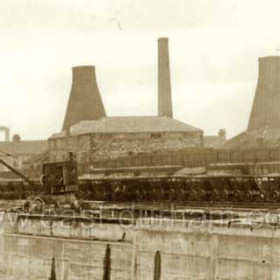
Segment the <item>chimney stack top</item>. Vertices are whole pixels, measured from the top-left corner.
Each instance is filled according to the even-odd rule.
[[[95,74],[95,66],[74,66],[76,67],[72,67],[73,79],[73,81],[80,80],[80,79],[87,80],[94,80],[96,79]]]
[[[80,65],[78,66],[74,66],[72,67],[73,71],[82,70],[91,70],[89,69],[94,70],[95,68],[95,66],[93,65]]]

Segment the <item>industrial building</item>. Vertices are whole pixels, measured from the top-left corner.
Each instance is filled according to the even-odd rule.
[[[76,155],[80,164],[87,164],[95,160],[116,158],[148,152],[169,151],[187,148],[203,147],[203,131],[195,127],[179,121],[173,118],[172,99],[169,61],[168,38],[160,38],[158,41],[158,116],[114,117],[107,117],[97,84],[94,66],[80,66],[72,68],[73,74],[72,87],[62,131],[52,136],[49,140],[49,159],[52,161],[60,161],[65,159],[70,151]]]
[[[221,148],[227,141],[226,134],[226,130],[224,129],[220,129],[217,135],[205,135],[204,138],[204,147],[207,148]]]
[[[10,129],[5,126],[1,126],[0,131],[3,131],[5,135],[4,141],[0,141],[0,156],[3,161],[9,164],[15,168],[19,169],[23,168],[25,163],[30,160],[42,155],[48,150],[48,140],[22,140],[19,134],[15,134],[10,140]],[[7,167],[0,163],[0,172],[5,172],[10,170]]]
[[[259,76],[255,96],[252,107],[247,130],[231,139],[225,144],[225,148],[238,148],[243,147],[241,149],[271,147],[279,147],[280,143],[280,65],[280,56],[259,57]]]

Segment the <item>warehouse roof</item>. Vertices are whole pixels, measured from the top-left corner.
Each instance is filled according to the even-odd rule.
[[[195,127],[171,118],[162,116],[163,117],[153,116],[135,116],[131,117],[108,117],[97,120],[86,121],[82,121],[75,125],[71,127],[70,131],[71,135],[77,135],[93,133],[143,133],[148,132],[152,133],[169,132],[201,132],[203,131]],[[66,134],[65,130],[61,132],[52,136],[54,137],[64,137]]]

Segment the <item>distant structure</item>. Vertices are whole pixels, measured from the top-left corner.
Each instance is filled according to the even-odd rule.
[[[48,150],[48,140],[22,140],[19,134],[15,134],[12,141],[0,141],[0,155],[1,159],[15,168],[19,169],[23,168],[25,163],[32,158],[36,157],[40,155],[40,156]],[[4,165],[0,164],[0,172],[4,172],[9,171]]]
[[[80,166],[91,166],[90,163],[96,160],[111,159],[135,155],[141,153],[152,153],[189,148],[203,147],[203,131],[195,127],[174,119],[173,118],[168,47],[168,38],[160,38],[158,41],[158,116],[111,117],[106,117],[105,112],[95,79],[93,83],[90,79],[94,74],[93,68],[89,68],[79,67],[73,68],[73,83],[68,106],[62,131],[52,136],[49,140],[49,150],[50,160],[56,161],[60,161],[66,158],[70,151],[76,155]]]
[[[71,127],[70,132],[70,136],[64,131],[55,135],[49,139],[49,144],[51,160],[58,161],[66,160],[69,151],[74,152],[82,162],[107,159],[115,159],[121,157],[136,155],[140,153],[147,153],[177,150],[188,148],[202,147],[203,139],[203,132],[199,129],[176,120],[167,117],[147,116],[131,117],[109,117],[94,121],[83,121]]]
[[[251,148],[280,146],[280,66],[280,56],[259,57],[259,74],[257,86],[254,100],[251,112],[247,130],[228,141],[225,146],[227,148]]]
[[[204,147],[207,148],[221,148],[226,142],[227,141],[226,136],[226,130],[224,129],[220,129],[218,133],[218,135],[205,135],[204,138]]]
[[[0,126],[0,131],[4,131],[5,135],[5,139],[6,143],[8,141],[10,141],[10,129],[8,127],[4,126]]]
[[[95,68],[94,66],[80,66],[72,68],[72,84],[71,91],[66,112],[65,118],[63,126],[63,131],[69,128],[73,125],[81,121],[88,120],[95,120],[100,119],[107,116],[106,115],[104,107],[98,87],[96,79]]]
[[[158,41],[158,116],[165,116],[171,118],[173,117],[172,102],[171,90],[170,69],[169,57],[168,42],[168,38],[159,38]]]
[[[280,130],[280,69],[280,56],[272,56],[270,57],[264,57],[259,59],[259,77],[254,101],[252,109],[248,126],[248,131],[255,131],[259,130],[263,131],[270,130]]]

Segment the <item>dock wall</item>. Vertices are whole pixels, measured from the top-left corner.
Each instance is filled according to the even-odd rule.
[[[280,279],[280,229],[274,225],[226,224],[203,221],[190,224],[182,221],[167,221],[159,224],[148,221],[138,221],[128,229],[115,224],[107,224],[107,232],[115,232],[102,237],[102,231],[95,225],[87,236],[81,229],[75,232],[74,227],[81,227],[77,223],[64,230],[64,234],[43,232],[36,220],[30,219],[25,227],[18,228],[17,221],[13,227],[6,227],[2,221],[1,227],[6,229],[0,237],[0,279],[49,279],[52,265],[52,258],[55,258],[56,276],[58,280],[85,279],[104,279],[104,274],[109,271],[111,279],[146,280],[150,279],[165,280],[243,280],[273,280]],[[60,221],[56,226],[58,233]],[[79,237],[78,232],[84,235]],[[108,247],[110,252],[108,259]]]

